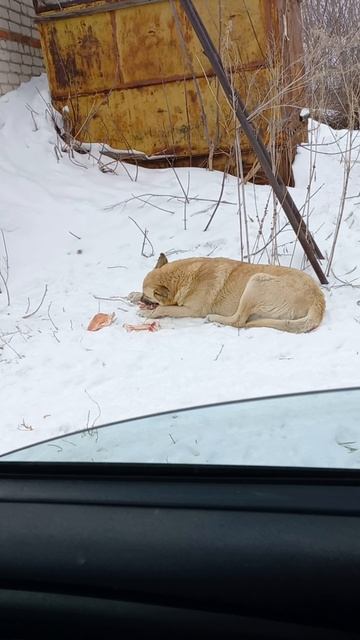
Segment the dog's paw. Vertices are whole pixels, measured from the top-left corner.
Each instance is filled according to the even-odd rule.
[[[205,319],[205,323],[211,323],[216,325],[217,326],[223,326],[221,322],[220,316],[218,315],[212,314],[208,314]]]
[[[154,310],[143,308],[137,310],[137,315],[141,316],[142,317],[149,318],[154,317]]]
[[[142,293],[140,292],[132,292],[128,294],[127,298],[131,303],[136,304],[140,301],[142,297]]]

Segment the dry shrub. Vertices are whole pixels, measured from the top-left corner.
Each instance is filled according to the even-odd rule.
[[[360,128],[360,109],[360,5],[359,0],[302,0],[302,13],[306,69],[312,71],[308,87],[309,105],[315,118],[335,128]]]

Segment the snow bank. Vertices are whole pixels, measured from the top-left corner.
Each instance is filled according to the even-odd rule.
[[[157,170],[118,166],[115,173],[101,173],[94,157],[59,155],[54,150],[57,140],[46,106],[48,97],[45,77],[35,79],[0,99],[0,170],[1,182],[0,227],[4,231],[9,258],[9,292],[12,304],[8,307],[5,290],[0,295],[0,453],[92,425],[187,406],[295,391],[360,385],[360,289],[344,285],[333,277],[326,291],[327,311],[323,326],[309,335],[292,335],[265,329],[242,330],[205,324],[203,320],[161,320],[160,332],[127,334],[122,323],[138,321],[135,310],[118,298],[140,288],[144,276],[153,266],[157,255],[163,250],[172,258],[209,255],[239,258],[239,227],[236,180],[232,176],[226,179],[223,200],[207,233],[203,231],[221,191],[222,174],[199,169]],[[310,225],[322,250],[329,253],[342,185],[339,145],[344,145],[344,133],[321,125],[316,173],[311,206]],[[360,196],[348,199],[333,268],[337,277],[345,281],[360,278]],[[255,221],[250,225],[251,247],[257,234],[256,210],[262,215],[269,193],[269,187],[246,185],[248,215]],[[309,170],[309,151],[301,148],[294,163],[296,185],[291,194],[300,207],[305,201]],[[115,324],[94,334],[85,331],[91,317],[99,311],[118,315]],[[283,245],[283,264],[290,264],[293,236],[291,229],[279,235],[279,245]],[[134,222],[147,231],[156,257],[141,256],[143,236]],[[349,196],[360,194],[360,164],[356,164],[351,175]],[[185,209],[178,177],[189,192],[190,202]],[[216,440],[208,442],[211,460],[216,462]],[[293,266],[301,266],[302,250],[296,247]],[[2,273],[5,268],[5,252],[0,240],[0,261]],[[256,449],[249,448],[248,463],[256,461]],[[38,312],[24,320],[41,302],[46,287],[46,296]],[[178,461],[191,461],[186,451]],[[145,254],[151,254],[151,246],[147,244]]]

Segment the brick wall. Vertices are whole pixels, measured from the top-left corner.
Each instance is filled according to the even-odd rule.
[[[40,75],[44,70],[39,37],[34,21],[34,13],[32,0],[0,0],[0,95],[17,87],[20,83],[28,80],[33,76]]]

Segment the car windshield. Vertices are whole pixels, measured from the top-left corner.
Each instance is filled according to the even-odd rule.
[[[359,420],[360,388],[356,389],[285,396],[214,405],[166,413],[112,424],[73,433],[6,455],[2,460],[11,461],[74,462],[129,462],[205,464],[335,467],[360,468],[360,424]]]
[[[288,3],[285,16],[281,3],[196,0],[196,12],[191,1],[23,0],[13,11],[0,1],[0,464],[18,460],[311,466],[358,467],[359,463],[360,367],[360,201],[359,24],[353,3],[301,1]]]

